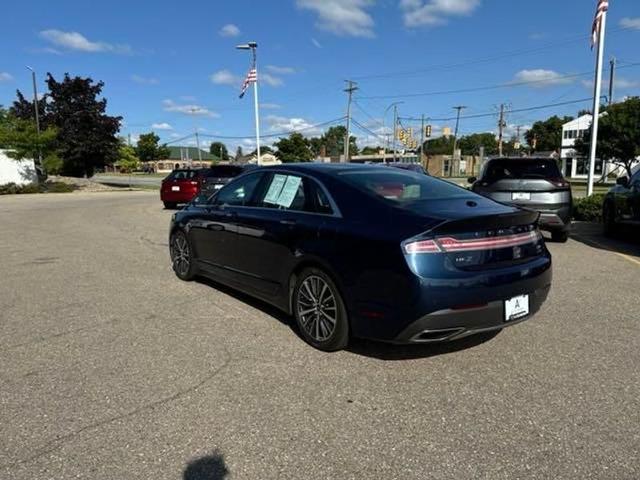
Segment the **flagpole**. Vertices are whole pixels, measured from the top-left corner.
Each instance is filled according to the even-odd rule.
[[[258,93],[258,79],[257,62],[256,47],[252,47],[254,67],[256,74],[256,80],[253,85],[254,89],[254,101],[255,119],[256,141],[257,165],[261,165],[261,156],[260,133],[259,106]]]
[[[606,9],[602,15],[599,32],[596,66],[593,104],[593,108],[592,131],[590,143],[589,170],[587,192],[588,197],[592,195],[594,190],[594,183],[596,159],[599,121],[601,89],[602,85],[602,75],[605,40],[605,35],[607,15]]]

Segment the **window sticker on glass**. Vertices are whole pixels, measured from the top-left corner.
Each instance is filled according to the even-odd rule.
[[[264,199],[264,203],[278,204],[278,199],[281,193],[287,178],[287,175],[276,174],[273,178]]]
[[[283,207],[288,208],[292,205],[302,181],[301,177],[288,176],[277,203]]]

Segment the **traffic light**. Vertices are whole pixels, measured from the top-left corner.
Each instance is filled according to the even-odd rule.
[[[432,126],[430,125],[426,125],[425,128],[425,136],[426,138],[430,138],[432,134]]]

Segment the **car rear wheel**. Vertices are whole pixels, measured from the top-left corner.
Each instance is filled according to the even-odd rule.
[[[611,203],[605,203],[603,210],[603,214],[604,234],[610,236],[617,234],[617,225],[615,222],[615,217],[614,208]]]
[[[306,268],[297,278],[293,294],[293,312],[301,334],[308,343],[321,350],[330,352],[340,350],[347,346],[349,339],[349,328],[347,311],[341,296],[335,284],[328,275],[318,268]]]
[[[181,280],[188,281],[193,279],[197,272],[190,242],[184,231],[178,230],[170,237],[170,253],[173,269],[176,274]]]
[[[177,203],[173,202],[163,202],[164,204],[165,209],[174,209],[177,207]]]
[[[567,242],[569,237],[569,233],[565,231],[555,231],[557,232],[552,232],[552,241],[560,243],[565,243]]]

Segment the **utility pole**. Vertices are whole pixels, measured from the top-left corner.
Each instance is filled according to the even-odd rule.
[[[199,162],[202,162],[202,152],[200,148],[199,134],[197,129],[196,127],[195,135],[196,139],[196,143],[198,151],[198,156]]]
[[[394,163],[398,162],[397,161],[397,149],[398,117],[398,109],[397,105],[394,105],[394,119],[393,136],[394,134],[393,143],[393,152],[394,150],[393,157]]]
[[[356,82],[350,80],[346,80],[348,87],[344,90],[348,95],[348,100],[346,122],[346,133],[344,147],[344,162],[349,162],[350,136],[351,110],[352,97],[353,93],[358,89]]]
[[[37,90],[36,74],[34,69],[29,66],[25,67],[32,72],[32,80],[34,96],[34,109],[35,115],[36,129],[38,140],[40,136],[39,104]],[[39,147],[38,152],[38,162],[37,166],[38,176],[38,180],[44,177],[43,167],[42,162],[42,152]]]
[[[452,158],[449,170],[449,176],[452,176],[454,160],[456,155],[459,127],[461,111],[467,108],[466,106],[459,105],[461,106],[452,107],[457,111],[455,130],[454,135],[454,142],[453,149]]]
[[[616,57],[613,57],[610,61],[610,67],[609,90],[609,96],[608,103],[610,107],[614,101],[613,97],[614,95],[615,79],[615,71],[617,63]]]
[[[420,154],[419,161],[420,165],[422,165],[424,145],[425,139],[425,116],[423,113],[421,116],[421,133]]]
[[[500,113],[499,120],[498,124],[499,130],[498,142],[499,156],[503,156],[503,141],[504,129],[506,125],[504,120],[505,112],[505,104],[500,104]]]

